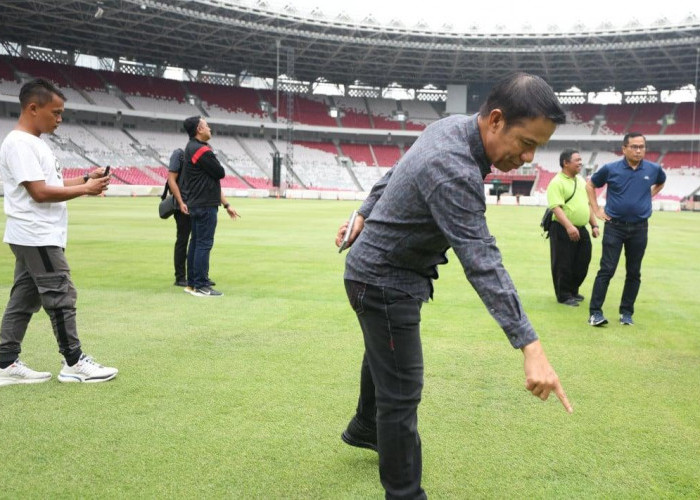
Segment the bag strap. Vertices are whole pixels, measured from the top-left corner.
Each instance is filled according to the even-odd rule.
[[[570,197],[569,197],[565,200],[564,204],[568,203],[573,197],[576,191],[578,183],[577,180],[578,175],[574,177],[574,182],[575,184],[574,189]]]
[[[574,184],[574,189],[571,195],[564,201],[564,205],[570,201],[573,197],[576,191],[578,183],[577,179],[577,175],[574,178],[575,186]],[[550,220],[553,220],[554,214],[552,209],[551,217],[550,215]],[[547,233],[547,238],[548,236],[548,231]]]

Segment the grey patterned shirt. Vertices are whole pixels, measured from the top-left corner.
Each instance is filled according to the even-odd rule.
[[[521,348],[538,338],[524,311],[511,279],[503,266],[500,252],[486,224],[485,213],[486,208],[483,179],[490,171],[490,162],[486,157],[477,124],[477,116],[456,115],[440,120],[427,128],[404,156],[372,189],[359,211],[366,218],[364,228],[350,249],[346,259],[345,279],[398,289],[424,301],[432,297],[432,280],[438,278],[437,266],[447,262],[446,251],[452,246],[463,267],[467,278],[515,348]]]

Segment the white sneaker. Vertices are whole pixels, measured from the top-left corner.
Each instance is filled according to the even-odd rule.
[[[46,382],[51,379],[52,374],[48,372],[38,372],[31,369],[21,361],[18,358],[13,364],[4,369],[0,369],[0,386],[16,384],[29,384]]]
[[[94,361],[92,357],[88,356],[83,353],[77,363],[72,366],[68,366],[64,360],[62,361],[63,367],[58,376],[58,380],[65,383],[72,382],[81,382],[92,383],[105,382],[111,380],[117,376],[118,369],[101,365]]]

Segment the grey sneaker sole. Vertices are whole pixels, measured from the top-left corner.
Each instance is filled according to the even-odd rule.
[[[589,320],[589,325],[596,327],[602,326],[609,323],[607,319],[602,319],[604,320],[596,322],[590,321]]]
[[[64,383],[95,383],[106,382],[114,379],[117,375],[117,373],[112,374],[103,378],[94,378],[84,379],[78,376],[74,375],[65,375],[59,374],[57,378],[59,382]]]
[[[17,378],[18,379],[11,378],[6,378],[0,379],[0,386],[14,385],[25,384],[35,384],[47,382],[51,380],[51,376],[46,378],[30,379],[25,379]]]
[[[223,293],[213,294],[203,293],[198,291],[194,291],[193,293],[192,291],[192,295],[196,297],[223,297],[224,294]]]

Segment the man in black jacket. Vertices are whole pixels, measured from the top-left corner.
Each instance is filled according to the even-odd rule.
[[[223,204],[232,220],[239,216],[227,202],[221,191],[220,181],[225,175],[225,171],[207,142],[211,139],[211,131],[206,121],[199,116],[186,118],[183,125],[190,138],[185,150],[185,181],[181,189],[190,216],[191,234],[187,256],[188,276],[188,290],[193,296],[208,297],[224,295],[211,287],[208,280],[209,270],[209,259],[217,223],[217,213],[219,204]]]

